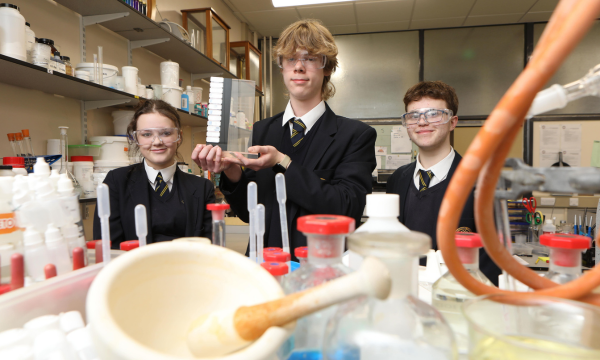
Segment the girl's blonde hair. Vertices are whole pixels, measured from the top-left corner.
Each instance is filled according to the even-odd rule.
[[[325,55],[327,59],[324,71],[331,71],[331,75],[325,76],[321,90],[322,99],[327,100],[335,95],[335,88],[330,80],[338,65],[337,55],[338,50],[333,37],[329,30],[321,24],[320,20],[308,19],[297,21],[286,28],[281,34],[274,49],[273,54],[274,61],[277,61],[279,56],[285,56],[295,54],[298,49],[306,50],[311,54],[315,54]]]

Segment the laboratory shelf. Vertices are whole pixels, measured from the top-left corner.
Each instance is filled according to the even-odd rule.
[[[60,73],[49,73],[47,69],[16,59],[2,55],[0,55],[0,82],[11,85],[58,95],[87,102],[86,108],[96,108],[114,105],[114,102],[120,102],[125,105],[135,106],[139,102],[139,98],[131,94]],[[178,109],[182,125],[189,126],[205,127],[207,123],[207,118]]]
[[[128,13],[127,16],[112,20],[101,22],[101,25],[133,42],[163,39],[169,39],[164,42],[151,45],[139,44],[155,54],[178,63],[181,68],[193,74],[215,74],[212,76],[219,76],[229,78],[237,78],[233,74],[194,48],[164,29],[157,23],[120,0],[55,0],[61,5],[85,17],[123,13]]]

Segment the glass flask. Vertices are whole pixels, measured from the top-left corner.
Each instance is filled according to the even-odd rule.
[[[417,258],[427,252],[432,242],[428,235],[413,231],[400,233],[376,233],[366,232],[352,234],[348,239],[348,247],[362,256],[373,256],[384,262],[389,268],[392,279],[392,288],[390,296],[384,301],[371,298],[365,298],[340,305],[335,315],[328,324],[325,336],[324,358],[330,360],[348,360],[417,359],[421,360],[456,359],[457,351],[451,329],[440,313],[431,306],[418,299],[415,291],[417,278],[413,272],[418,271],[414,265]]]
[[[452,329],[454,333],[458,350],[460,354],[467,354],[468,350],[468,328],[467,323],[461,312],[461,305],[468,300],[475,298],[476,296],[459,283],[449,271],[448,271],[433,284],[432,291],[432,304],[444,317]],[[483,246],[479,235],[474,233],[456,233],[455,240],[459,257],[465,268],[472,276],[481,282],[489,286],[494,286],[492,282],[479,270],[479,249]]]
[[[350,273],[353,271],[342,263],[345,236],[353,232],[355,228],[355,220],[346,216],[328,215],[309,215],[298,218],[297,227],[307,238],[308,256],[308,262],[296,270],[283,278],[282,287],[286,295],[308,289]],[[335,312],[338,306],[333,306],[298,320],[293,334],[278,352],[279,358],[292,360],[301,359],[322,359],[322,349],[325,330],[328,321]]]
[[[537,360],[584,360],[600,359],[600,308],[595,306],[574,301],[540,296],[516,299],[510,295],[495,294],[482,296],[469,301],[461,307],[469,326],[470,344],[469,359],[502,360],[518,359]]]
[[[591,243],[591,239],[586,236],[567,234],[545,234],[540,236],[540,243],[550,248],[550,261],[548,271],[543,276],[559,284],[564,284],[581,276],[582,272],[582,251],[590,248]]]

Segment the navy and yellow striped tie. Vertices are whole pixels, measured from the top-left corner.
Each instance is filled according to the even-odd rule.
[[[302,120],[298,118],[294,118],[289,121],[292,122],[292,131],[291,138],[292,144],[295,148],[296,147],[300,144],[303,139],[306,128],[306,126],[302,121]]]
[[[156,183],[155,192],[157,192],[161,197],[164,195],[168,195],[169,193],[168,185],[167,185],[166,181],[164,181],[161,173],[159,172],[156,178]]]
[[[430,181],[433,176],[433,172],[431,171],[419,170],[419,182],[420,186],[419,187],[419,191],[423,191],[427,189],[429,187]]]

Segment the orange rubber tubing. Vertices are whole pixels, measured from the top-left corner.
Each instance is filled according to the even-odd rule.
[[[566,284],[560,285],[539,276],[529,269],[517,263],[500,241],[495,226],[493,208],[497,180],[513,141],[521,126],[535,96],[557,70],[563,61],[588,31],[600,12],[600,1],[561,0],[554,12],[528,64],[494,109],[469,147],[450,182],[440,209],[437,228],[438,243],[449,270],[460,283],[476,295],[497,293],[508,294],[515,299],[524,299],[540,295],[583,301],[600,306],[600,297],[590,292],[600,285],[600,267],[595,267],[579,278]],[[496,263],[509,274],[535,290],[531,292],[513,292],[486,285],[473,278],[465,269],[458,256],[454,239],[460,216],[468,196],[476,181],[479,177],[475,200],[476,224],[487,252]]]

